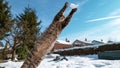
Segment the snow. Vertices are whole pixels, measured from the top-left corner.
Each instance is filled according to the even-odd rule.
[[[78,5],[71,3],[70,6],[73,10],[74,9],[78,7],[80,5]]]
[[[56,43],[67,44],[68,44],[68,45],[72,43],[61,40],[57,40]]]
[[[120,60],[101,60],[97,58],[97,55],[89,55],[85,56],[66,56],[68,60],[69,61],[64,60],[60,61],[51,61],[55,58],[45,58],[38,67],[39,68],[120,68]],[[20,66],[24,63],[22,62],[15,62],[9,61],[5,63],[0,63],[0,67],[11,68],[20,68]]]
[[[76,47],[78,46],[70,48],[62,49],[55,50],[55,52],[60,51],[65,51],[70,50],[79,49],[92,48],[99,48],[97,47],[106,45],[115,44],[120,44],[120,42],[116,43],[111,43],[101,44],[89,45],[84,46],[80,46]]]
[[[20,68],[20,66],[24,63],[22,62],[15,62],[9,61],[5,63],[0,63],[0,67],[11,68]]]
[[[76,47],[78,46],[70,48],[62,49],[55,50],[55,52],[60,51],[65,51],[70,50],[79,49],[92,48],[98,48],[100,46],[105,46],[103,45],[85,45],[87,46],[83,46],[79,47],[81,46]]]
[[[4,49],[4,47],[0,47],[0,49]]]

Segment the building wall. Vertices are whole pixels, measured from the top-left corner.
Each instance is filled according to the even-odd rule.
[[[69,44],[65,44],[55,43],[54,47],[53,47],[52,51],[60,49],[64,49],[73,47],[73,45]]]

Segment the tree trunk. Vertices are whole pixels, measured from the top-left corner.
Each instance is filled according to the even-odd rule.
[[[12,53],[12,61],[15,61],[15,56],[16,52],[15,51],[17,50],[13,50]]]
[[[68,16],[66,18],[63,14],[64,12],[68,6],[68,3],[66,2],[62,9],[58,13],[55,17],[52,23],[49,27],[50,28],[47,28],[45,32],[43,34],[36,42],[32,51],[31,49],[31,52],[30,52],[25,60],[25,61],[22,66],[21,68],[36,68],[40,63],[44,57],[53,47],[55,42],[58,37],[58,36],[61,32],[66,26],[68,24],[72,17],[75,12],[76,12],[77,8],[73,9],[72,10]]]
[[[16,39],[14,39],[14,45],[12,47],[12,61],[15,61],[16,49]]]

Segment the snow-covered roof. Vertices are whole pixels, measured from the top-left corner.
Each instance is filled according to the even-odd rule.
[[[70,44],[72,43],[61,40],[57,40],[56,43],[65,44]]]
[[[92,43],[97,45],[98,44],[103,44],[105,43],[100,41],[94,40],[93,39]]]
[[[63,49],[54,50],[57,52],[58,51],[65,51],[70,50],[79,49],[92,48],[98,48],[99,46],[103,46],[113,44],[120,44],[120,42],[118,43],[111,43],[107,44],[109,43],[105,44],[100,44],[98,45],[99,44],[95,45],[90,46],[92,45],[78,47],[75,47]]]
[[[77,39],[71,44],[82,44],[87,45],[91,45],[92,43],[88,41],[82,41]]]

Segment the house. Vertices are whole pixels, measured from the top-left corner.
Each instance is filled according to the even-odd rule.
[[[60,49],[64,49],[73,47],[73,45],[68,42],[60,40],[57,40],[55,44],[54,45],[53,49],[51,50],[54,51]]]
[[[91,45],[93,44],[86,41],[75,40],[73,43],[73,46],[82,46]]]
[[[97,45],[104,44],[104,42],[95,40],[94,41],[93,39],[92,44]]]
[[[106,42],[108,43],[113,43],[115,42],[110,40],[108,41]]]

